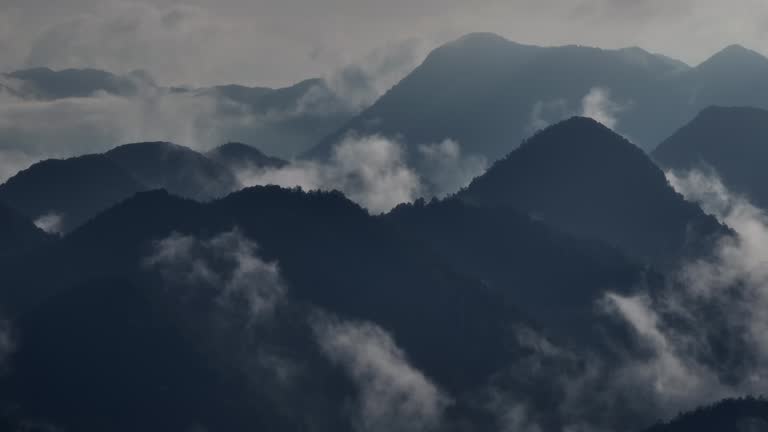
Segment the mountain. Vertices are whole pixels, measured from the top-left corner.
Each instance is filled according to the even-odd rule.
[[[461,200],[481,205],[504,205],[514,207],[576,236],[601,240],[646,263],[667,267],[681,257],[697,251],[710,237],[727,232],[713,217],[704,214],[698,206],[688,202],[669,185],[663,173],[644,152],[624,138],[592,119],[575,117],[550,127],[538,133],[493,166],[457,195]]]
[[[53,159],[42,161],[18,173],[0,186],[0,200],[16,210],[30,220],[35,221],[46,216],[58,219],[58,231],[68,232],[109,207],[147,188],[110,159],[102,155],[88,155],[67,159]]]
[[[500,206],[482,207],[465,203],[455,198],[445,200],[401,205],[381,217],[406,238],[428,246],[431,251],[453,267],[478,280],[538,322],[571,340],[590,341],[603,323],[595,314],[594,304],[609,291],[629,293],[634,289],[640,289],[654,276],[624,257],[619,251],[595,241],[577,239],[560,232],[509,207]]]
[[[6,74],[5,77],[20,81],[21,84],[17,91],[21,96],[45,100],[79,97],[89,97],[98,92],[103,92],[115,95],[126,96],[135,95],[138,91],[141,80],[149,79],[144,72],[136,72],[127,76],[119,76],[105,71],[94,69],[66,69],[57,71],[44,67],[36,68],[21,70]]]
[[[664,169],[683,171],[697,169],[705,171],[714,170],[729,190],[748,197],[753,203],[764,208],[768,208],[768,191],[765,187],[768,182],[768,175],[765,171],[768,161],[768,111],[762,109],[746,107],[711,107],[702,111],[689,123],[680,129],[658,146],[651,155]]]
[[[609,89],[611,99],[622,105],[632,103],[632,114],[648,117],[643,126],[655,121],[654,126],[663,128],[672,107],[665,109],[662,97],[668,92],[663,79],[688,67],[638,49],[607,50],[578,46],[568,46],[548,48],[518,44],[493,34],[478,33],[468,35],[434,50],[424,62],[374,104],[340,130],[323,140],[308,156],[315,157],[324,155],[344,135],[353,131],[363,134],[382,134],[388,136],[400,136],[408,144],[427,144],[451,138],[461,143],[467,151],[484,155],[492,161],[507,153],[511,144],[518,142],[547,122],[555,122],[582,111],[582,100],[595,88]],[[655,132],[631,125],[625,132],[647,144],[659,142],[651,138]]]
[[[242,171],[250,171],[274,168],[280,168],[285,166],[289,163],[284,160],[268,156],[256,148],[242,143],[231,142],[222,145],[206,153],[207,157],[226,167],[231,171],[235,173]]]
[[[386,358],[404,358],[438,387],[456,397],[448,414],[472,422],[471,396],[495,371],[524,354],[510,332],[528,322],[516,309],[474,279],[462,275],[416,242],[408,239],[337,192],[305,192],[270,187],[248,188],[211,203],[200,203],[156,191],[140,193],[99,215],[49,248],[19,258],[0,261],[0,287],[0,302],[11,316],[22,344],[10,360],[13,373],[0,377],[0,416],[10,422],[33,418],[67,430],[135,430],[138,421],[152,415],[153,421],[141,425],[142,430],[153,431],[195,427],[211,430],[306,430],[307,423],[320,430],[353,431],[350,415],[358,385],[321,348],[317,332],[326,327],[361,332]],[[233,238],[257,244],[258,258],[278,269],[286,293],[269,318],[250,318],[251,303],[228,303],[224,283],[242,270],[250,282],[226,289],[255,289],[271,280],[247,273],[261,268]],[[169,239],[177,256],[198,251],[205,254],[189,258],[194,271],[154,268],[148,264],[161,239]],[[392,343],[366,323],[372,323],[390,334]],[[240,270],[231,268],[233,257],[243,264]],[[206,241],[186,250],[192,239]],[[48,389],[45,395],[35,395],[38,388]],[[204,247],[216,247],[206,257]]]
[[[106,152],[105,155],[144,184],[153,189],[165,189],[171,193],[184,197],[200,200],[208,200],[223,196],[239,188],[239,184],[234,175],[224,166],[191,149],[176,144],[165,142],[145,142],[122,145]]]
[[[0,245],[0,257],[13,254],[20,254],[47,244],[53,239],[47,234],[14,210],[1,203],[0,204]]]
[[[645,432],[677,432],[722,431],[745,432],[758,432],[768,430],[768,402],[763,398],[756,398],[748,397],[739,399],[728,399],[706,407],[702,407],[690,412],[681,414],[676,418],[666,423],[661,423],[646,430]]]
[[[459,142],[467,153],[482,155],[492,161],[502,157],[514,145],[538,129],[576,115],[603,115],[615,119],[614,128],[645,149],[651,149],[701,109],[712,104],[735,104],[768,107],[768,85],[762,81],[768,60],[756,53],[743,49],[729,48],[696,67],[659,55],[649,53],[637,47],[614,50],[608,50],[579,46],[541,47],[518,44],[493,34],[475,32],[435,49],[424,62],[372,105],[338,130],[325,138],[304,157],[321,158],[330,154],[332,147],[348,134],[381,135],[401,140],[413,150],[419,145],[434,143],[450,138]]]

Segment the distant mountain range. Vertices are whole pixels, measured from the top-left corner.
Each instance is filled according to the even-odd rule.
[[[468,154],[481,155],[494,162],[537,130],[575,115],[600,114],[612,120],[610,125],[645,150],[651,150],[679,126],[709,105],[768,107],[768,85],[761,79],[768,71],[768,58],[738,45],[729,46],[694,68],[664,55],[653,54],[636,47],[614,50],[578,46],[542,47],[518,44],[491,33],[473,33],[434,49],[423,63],[368,108],[359,113],[321,79],[310,79],[285,88],[251,87],[231,84],[203,88],[158,86],[146,72],[138,71],[122,76],[92,69],[55,70],[39,68],[11,72],[0,77],[0,87],[21,97],[47,100],[91,96],[99,92],[129,97],[147,88],[173,93],[211,97],[219,101],[217,111],[223,118],[247,114],[259,117],[259,121],[229,124],[222,139],[255,143],[270,153],[287,158],[302,154],[307,158],[322,158],[330,155],[332,147],[347,135],[381,135],[402,140],[410,149],[448,139],[457,140]]]
[[[308,158],[325,157],[333,146],[348,134],[379,134],[401,140],[414,150],[417,145],[438,142],[448,138],[458,141],[467,152],[482,155],[493,161],[503,156],[536,130],[574,115],[583,115],[595,110],[615,120],[613,127],[643,149],[650,150],[696,113],[710,105],[745,105],[768,108],[768,86],[763,78],[768,71],[768,58],[739,46],[730,46],[696,67],[637,48],[606,50],[581,46],[543,47],[517,44],[494,34],[476,32],[435,49],[421,65],[372,105],[335,132],[324,138],[317,147],[306,153]]]
[[[157,84],[146,72],[136,71],[122,76],[96,69],[74,69],[54,70],[47,68],[33,68],[0,75],[0,90],[25,100],[47,101],[74,98],[96,97],[103,94],[121,97],[144,97],[151,94],[154,98],[175,94],[203,98],[212,98],[216,103],[216,115],[231,120],[220,132],[222,140],[251,142],[284,157],[291,157],[309,149],[323,137],[338,129],[355,114],[358,108],[352,106],[328,86],[324,79],[309,79],[285,88],[250,87],[239,85],[222,85],[202,88],[184,87],[164,87]],[[235,121],[243,117],[251,117],[252,121]]]
[[[741,107],[711,107],[702,111],[689,123],[680,129],[656,148],[651,156],[664,168],[683,172],[693,170],[699,170],[707,174],[713,172],[719,176],[727,188],[731,191],[749,198],[756,205],[768,210],[768,172],[765,168],[768,164],[768,111],[759,108]]]

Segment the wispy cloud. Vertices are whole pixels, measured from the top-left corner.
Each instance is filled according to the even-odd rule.
[[[617,115],[626,108],[611,99],[610,90],[599,87],[593,87],[584,97],[581,102],[581,111],[580,115],[592,118],[610,128],[615,129],[619,121]]]
[[[55,213],[48,213],[34,220],[34,225],[46,232],[52,234],[59,234],[63,232],[62,225],[63,219],[63,215]]]
[[[238,230],[231,230],[206,239],[175,233],[156,242],[153,254],[146,258],[145,265],[158,270],[170,286],[195,287],[211,291],[217,303],[228,310],[244,303],[250,318],[255,321],[269,319],[277,304],[284,299],[285,289],[276,263],[265,262],[257,256],[257,245],[252,242]]]
[[[325,316],[315,320],[313,325],[319,345],[330,360],[341,366],[354,382],[358,389],[357,410],[354,422],[360,432],[387,432],[391,431],[420,432],[435,430],[440,425],[444,410],[450,402],[449,398],[408,362],[405,354],[395,343],[391,335],[375,324],[363,322],[343,321]]]

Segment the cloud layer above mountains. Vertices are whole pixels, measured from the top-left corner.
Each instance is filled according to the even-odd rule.
[[[165,84],[184,83],[207,85],[231,82],[265,85],[285,85],[312,76],[324,76],[340,66],[364,58],[371,49],[406,39],[422,40],[428,48],[471,31],[492,31],[516,41],[546,45],[575,43],[613,48],[636,45],[696,63],[728,44],[740,43],[759,49],[768,39],[768,12],[760,0],[738,0],[726,3],[710,0],[696,1],[558,0],[486,0],[470,3],[453,0],[389,1],[324,0],[309,2],[298,0],[221,0],[108,0],[65,0],[52,3],[40,0],[5,0],[0,7],[0,71],[27,66],[77,67],[90,66],[122,73],[135,69],[146,69]],[[422,56],[426,50],[415,50]]]

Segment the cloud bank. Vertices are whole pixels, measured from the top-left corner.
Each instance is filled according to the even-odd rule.
[[[457,191],[483,172],[487,165],[485,158],[462,155],[459,143],[449,140],[440,143],[419,146],[415,161],[411,162],[402,144],[397,141],[375,135],[366,137],[348,137],[337,145],[328,161],[297,161],[283,168],[266,170],[247,170],[238,174],[241,183],[247,186],[272,184],[284,187],[300,187],[306,190],[338,190],[373,213],[386,212],[398,204],[413,201],[420,197],[444,196]]]

